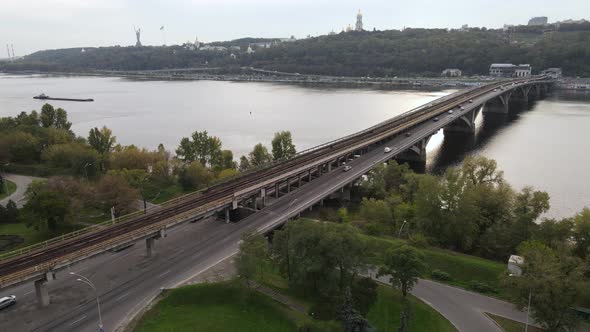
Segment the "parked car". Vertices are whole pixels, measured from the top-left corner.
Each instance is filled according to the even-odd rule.
[[[11,296],[7,296],[0,298],[0,309],[3,309],[13,305],[16,304],[16,296],[14,295],[9,295]]]
[[[440,118],[436,117],[432,120],[435,122],[439,121],[439,119]]]
[[[350,171],[352,168],[352,166],[347,165],[343,167],[343,171],[346,172]]]
[[[388,153],[392,151],[393,150],[389,147],[385,147],[384,149],[384,153]]]
[[[470,98],[469,103],[473,103],[473,99],[471,99]]]
[[[453,114],[453,110],[449,110],[448,113],[449,114]]]

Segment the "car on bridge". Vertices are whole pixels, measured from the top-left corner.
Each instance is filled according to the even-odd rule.
[[[385,147],[384,149],[384,153],[389,153],[393,150],[389,147]]]
[[[448,113],[449,114],[453,114],[453,110],[449,110]]]
[[[347,165],[343,167],[343,171],[346,172],[350,171],[352,168],[352,166]]]
[[[435,122],[439,121],[439,119],[440,118],[436,117],[432,120]]]
[[[7,296],[0,298],[0,310],[3,309],[4,309],[13,305],[16,304],[16,296],[14,295],[9,295],[11,296]]]
[[[407,132],[405,135],[406,137],[410,137],[412,133],[411,132]]]

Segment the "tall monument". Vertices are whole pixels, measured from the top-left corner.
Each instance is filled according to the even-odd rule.
[[[355,29],[355,31],[363,31],[363,21],[362,23],[363,16],[360,10],[359,10],[357,15],[357,19]]]
[[[136,36],[136,42],[135,46],[137,47],[141,47],[142,45],[140,40],[141,34],[141,28],[135,29],[135,26],[134,29]]]

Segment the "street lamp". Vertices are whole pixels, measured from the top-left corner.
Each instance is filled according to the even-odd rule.
[[[524,258],[520,256],[515,255],[511,255],[508,261],[508,265],[509,277],[522,277],[522,270],[521,266],[522,266],[524,262]],[[528,332],[529,318],[530,314],[530,310],[532,295],[532,290],[533,289],[529,288],[528,304],[527,309],[527,314],[525,328],[525,332]]]
[[[99,332],[104,332],[101,313],[99,296],[96,288],[92,282],[87,278],[79,274],[72,272],[68,274],[73,275],[78,277],[75,281],[81,282],[87,285],[93,289],[95,293],[97,304],[99,319],[99,323],[98,328],[99,326]]]
[[[405,221],[407,220],[404,220],[401,226],[398,234],[398,238],[401,238],[401,233],[403,228],[407,222]]]
[[[92,163],[86,163],[84,166],[85,175],[88,182],[88,180],[87,167],[92,165]]]

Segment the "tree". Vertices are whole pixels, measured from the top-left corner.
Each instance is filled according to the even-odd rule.
[[[274,160],[285,159],[292,157],[296,154],[296,149],[292,141],[291,132],[289,131],[283,131],[275,133],[274,137],[272,141],[272,154]]]
[[[267,148],[260,143],[258,143],[253,149],[253,151],[249,153],[249,164],[253,167],[255,168],[263,165],[270,162],[272,158],[267,149]]]
[[[116,137],[112,135],[112,131],[105,126],[100,129],[96,128],[96,127],[90,130],[88,138],[88,144],[97,151],[103,156],[105,156],[109,154],[113,148],[116,142]]]
[[[525,187],[515,197],[514,211],[515,221],[511,227],[512,247],[515,248],[522,242],[530,239],[531,235],[537,226],[535,222],[541,214],[549,210],[549,196],[546,192],[536,191],[530,187]]]
[[[417,282],[425,267],[423,254],[413,247],[406,245],[388,250],[385,255],[384,259],[384,263],[379,270],[379,275],[389,275],[392,286],[399,288],[402,294],[402,312],[400,315],[400,324],[399,331],[404,332],[409,331],[409,324],[411,313],[410,305],[406,297]]]
[[[533,239],[541,242],[552,249],[557,250],[565,249],[573,233],[572,230],[574,225],[573,220],[567,218],[562,220],[546,219],[538,225],[532,236]]]
[[[41,148],[38,140],[36,137],[29,133],[21,131],[14,131],[0,135],[0,153],[3,153],[2,159],[14,162],[24,162],[22,163],[37,161],[39,160]]]
[[[240,244],[240,248],[235,260],[237,271],[240,278],[245,279],[249,288],[250,284],[250,281],[255,278],[257,273],[262,281],[264,278],[264,270],[269,258],[269,250],[267,240],[260,234],[256,234],[247,232],[243,234],[241,243]]]
[[[354,300],[351,292],[350,287],[347,287],[344,293],[344,300],[339,310],[339,316],[343,323],[344,327],[344,331],[349,332],[364,332],[373,330],[366,319],[362,315],[358,310],[354,308]]]
[[[16,223],[18,219],[19,215],[19,211],[17,206],[15,202],[13,200],[9,200],[7,204],[6,203],[5,216],[5,222],[8,223]]]
[[[572,234],[575,242],[574,252],[578,257],[583,258],[590,258],[590,208],[584,208],[581,212],[574,217],[574,226]]]
[[[570,331],[574,329],[578,321],[575,314],[571,309],[576,304],[581,290],[580,286],[582,279],[583,269],[578,258],[558,253],[538,242],[525,242],[519,246],[518,253],[525,259],[522,268],[522,277],[504,277],[503,282],[512,292],[513,299],[520,310],[528,306],[529,294],[531,297],[531,314],[535,321],[548,331]]]
[[[251,166],[250,162],[246,156],[242,156],[240,157],[239,170],[240,172],[244,172],[251,168]]]
[[[204,165],[213,167],[216,165],[220,165],[222,160],[221,140],[217,137],[208,135],[207,131],[195,131],[190,138],[182,138],[179,146],[176,152],[180,159],[186,162],[199,161]]]
[[[91,177],[98,173],[100,166],[100,162],[101,158],[97,151],[82,143],[73,142],[72,143],[52,145],[45,149],[42,154],[42,159],[48,162],[53,167],[68,169],[70,169],[73,174]]]
[[[137,210],[137,201],[139,198],[139,192],[127,182],[124,177],[116,175],[111,175],[107,174],[100,179],[94,188],[94,205],[105,213],[114,207],[115,212],[115,216],[119,216],[130,213]]]
[[[368,232],[375,235],[380,234],[391,234],[394,229],[394,222],[390,206],[385,201],[379,200],[362,198],[360,209],[360,216],[367,222]]]
[[[47,229],[53,232],[59,227],[71,222],[74,218],[79,207],[67,194],[55,188],[51,180],[48,182],[34,181],[29,187],[26,192],[26,202],[22,210],[21,217],[26,221],[28,226],[32,226],[37,229]]]
[[[202,188],[208,186],[213,177],[209,169],[204,166],[198,161],[194,161],[187,166],[182,169],[180,176],[180,182],[183,187],[187,190],[197,190]]]
[[[59,107],[56,111],[52,105],[46,103],[42,107],[40,119],[41,125],[46,128],[53,127],[61,129],[70,130],[72,123],[68,121],[67,116],[67,112]]]

